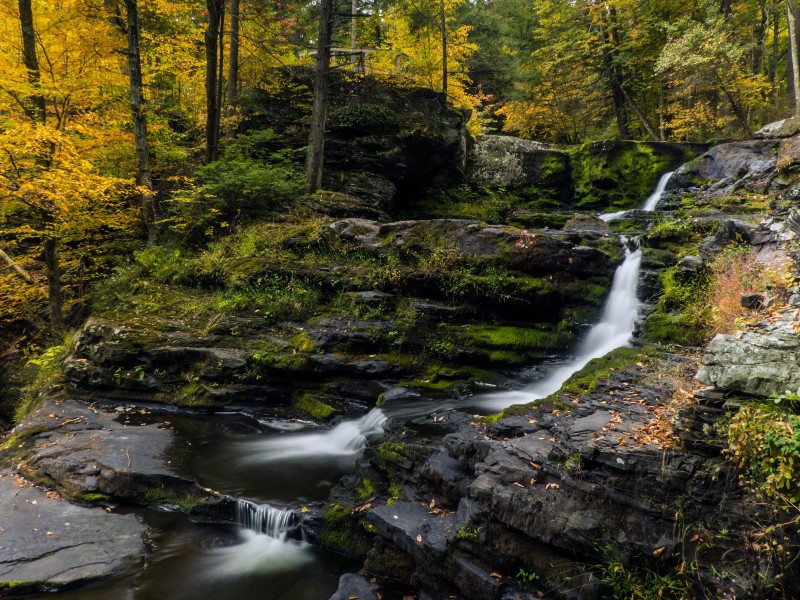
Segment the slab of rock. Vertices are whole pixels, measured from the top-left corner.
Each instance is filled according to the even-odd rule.
[[[342,575],[339,581],[339,586],[336,592],[331,596],[329,600],[350,600],[355,598],[359,600],[375,600],[380,597],[378,593],[380,588],[379,584],[371,583],[359,575],[354,573],[347,573]]]
[[[789,118],[767,124],[753,134],[753,137],[758,139],[785,138],[793,136],[800,132],[800,117],[794,116]]]
[[[0,473],[0,582],[16,582],[20,589],[40,589],[58,587],[107,576],[130,569],[143,560],[145,552],[144,535],[147,528],[136,516],[108,513],[99,508],[86,508],[72,504],[27,483],[8,472]]]
[[[756,140],[721,144],[713,147],[699,157],[681,166],[668,181],[667,190],[679,189],[706,184],[710,182],[724,180],[730,178],[729,184],[733,185],[737,181],[757,174],[773,168],[776,163],[776,151],[780,143],[775,140]]]
[[[704,365],[698,372],[696,377],[701,382],[721,390],[744,393],[759,396],[768,396],[774,392],[782,392],[787,389],[796,390],[800,385],[800,338],[789,328],[777,327],[767,335],[759,332],[747,332],[739,337],[731,335],[717,335],[711,342],[706,349],[703,361]]]

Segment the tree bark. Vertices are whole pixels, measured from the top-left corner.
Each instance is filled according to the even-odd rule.
[[[331,36],[333,21],[333,0],[320,0],[320,17],[315,70],[314,97],[313,101],[311,125],[306,160],[306,187],[308,192],[312,193],[321,187],[322,182],[324,151],[324,134],[327,116],[329,83],[330,56]]]
[[[786,2],[789,31],[789,51],[792,69],[792,83],[794,107],[794,115],[800,115],[800,61],[798,55],[798,42],[797,37],[798,33],[797,10],[792,0],[787,0]]]
[[[51,331],[52,335],[54,339],[60,339],[64,331],[65,327],[63,316],[63,305],[61,289],[61,278],[57,245],[57,240],[52,237],[45,237],[43,246],[46,266],[46,273],[48,285],[48,301]]]
[[[129,83],[129,96],[133,127],[137,168],[136,180],[139,187],[140,199],[139,203],[143,223],[147,233],[148,244],[156,244],[158,237],[156,202],[149,166],[149,155],[147,131],[147,124],[144,108],[142,76],[140,54],[140,39],[137,0],[125,0],[127,21]]]
[[[448,59],[447,34],[446,17],[444,0],[439,0],[439,11],[442,53],[442,91],[445,97],[445,101],[447,100],[448,92]]]
[[[31,0],[18,0],[23,48],[23,60],[27,70],[29,83],[38,90],[40,79],[40,71],[36,47],[36,37],[34,25]],[[29,97],[32,107],[28,113],[29,119],[42,124],[46,122],[46,110],[45,97],[37,92]]]
[[[228,77],[226,91],[226,117],[232,117],[235,110],[234,105],[238,88],[239,64],[239,47],[240,25],[240,0],[231,0],[230,9],[230,41],[228,71]]]
[[[220,106],[218,94],[218,72],[218,55],[221,19],[224,11],[224,0],[207,0],[208,22],[204,36],[206,60],[206,76],[205,81],[207,110],[206,121],[206,153],[205,157],[207,164],[217,159],[218,149],[218,136],[220,116]]]

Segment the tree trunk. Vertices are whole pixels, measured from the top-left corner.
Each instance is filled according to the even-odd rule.
[[[36,37],[34,25],[31,0],[18,0],[23,48],[23,60],[27,70],[29,83],[38,90],[40,79],[40,72],[36,47]],[[33,109],[27,110],[29,118],[34,121],[43,124],[46,120],[46,110],[45,99],[43,95],[37,93],[29,97]]]
[[[789,27],[789,51],[792,69],[792,83],[794,107],[794,115],[800,115],[800,66],[798,58],[798,42],[797,37],[798,33],[797,20],[797,11],[792,0],[786,1],[788,23]]]
[[[448,94],[448,53],[446,17],[444,0],[439,0],[439,8],[440,26],[442,50],[442,90],[446,101]]]
[[[320,18],[315,73],[314,94],[311,124],[306,161],[306,187],[308,192],[312,193],[320,188],[322,183],[324,148],[324,132],[327,118],[330,58],[330,45],[333,20],[333,0],[320,0]]]
[[[239,62],[240,11],[240,0],[231,0],[230,11],[230,42],[229,53],[228,76],[226,91],[226,117],[232,117],[235,111],[234,105],[238,88]]]
[[[44,240],[44,253],[48,286],[48,302],[51,331],[53,338],[57,340],[61,339],[65,328],[64,324],[63,313],[59,259],[56,239],[48,236]]]
[[[127,17],[128,63],[130,73],[129,94],[135,145],[137,168],[137,184],[140,189],[140,207],[142,218],[147,234],[148,243],[152,245],[157,242],[158,234],[155,199],[149,166],[149,158],[146,117],[144,111],[144,102],[142,92],[142,77],[140,55],[140,39],[137,0],[125,0],[125,5]]]
[[[221,124],[222,108],[225,102],[224,95],[224,41],[225,43],[224,28],[225,13],[224,10],[224,0],[223,1],[223,11],[220,16],[218,40],[219,45],[218,54],[217,93],[216,91],[217,105],[217,117],[215,125],[214,138],[218,154],[221,131]]]
[[[32,277],[5,252],[0,248],[0,258],[2,258],[10,268],[12,268],[22,279],[28,283],[33,283],[34,281]]]
[[[208,22],[204,37],[206,58],[206,76],[205,81],[207,108],[206,123],[206,153],[205,157],[207,164],[217,159],[218,147],[218,141],[217,137],[219,129],[220,109],[217,85],[218,75],[218,56],[221,18],[224,11],[224,0],[207,0]]]

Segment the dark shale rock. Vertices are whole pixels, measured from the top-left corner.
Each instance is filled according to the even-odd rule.
[[[341,576],[338,588],[336,592],[329,600],[350,600],[355,598],[359,600],[378,600],[380,585],[371,583],[359,575],[352,573],[348,573]]]
[[[0,591],[5,583],[14,582],[15,592],[45,590],[50,590],[131,570],[144,560],[145,550],[144,538],[147,528],[135,515],[108,513],[101,508],[86,508],[69,503],[19,479],[15,479],[9,471],[0,472],[0,551]]]

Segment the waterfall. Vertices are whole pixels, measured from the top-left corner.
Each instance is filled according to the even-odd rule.
[[[237,523],[243,528],[278,539],[285,539],[288,533],[297,526],[297,516],[295,512],[290,510],[277,508],[267,504],[258,504],[241,499],[236,501]]]
[[[374,408],[359,419],[342,422],[333,428],[319,433],[310,433],[290,434],[247,443],[249,453],[244,462],[251,463],[329,456],[348,457],[354,456],[363,449],[369,436],[383,434],[383,426],[387,418],[379,408]]]
[[[655,209],[663,194],[670,179],[674,172],[669,172],[662,175],[658,182],[656,189],[645,200],[639,210],[647,212],[651,212]],[[606,222],[622,218],[628,211],[620,211],[612,213],[599,214],[599,218]]]
[[[625,259],[615,272],[610,292],[605,304],[600,321],[594,325],[579,345],[576,358],[556,369],[542,379],[527,386],[521,390],[495,393],[483,396],[475,405],[484,409],[498,411],[514,404],[526,403],[543,398],[557,391],[570,376],[582,368],[592,359],[601,357],[619,347],[627,345],[631,339],[640,304],[637,295],[638,280],[642,254],[636,238],[629,240],[622,236],[621,240],[625,248]]]

